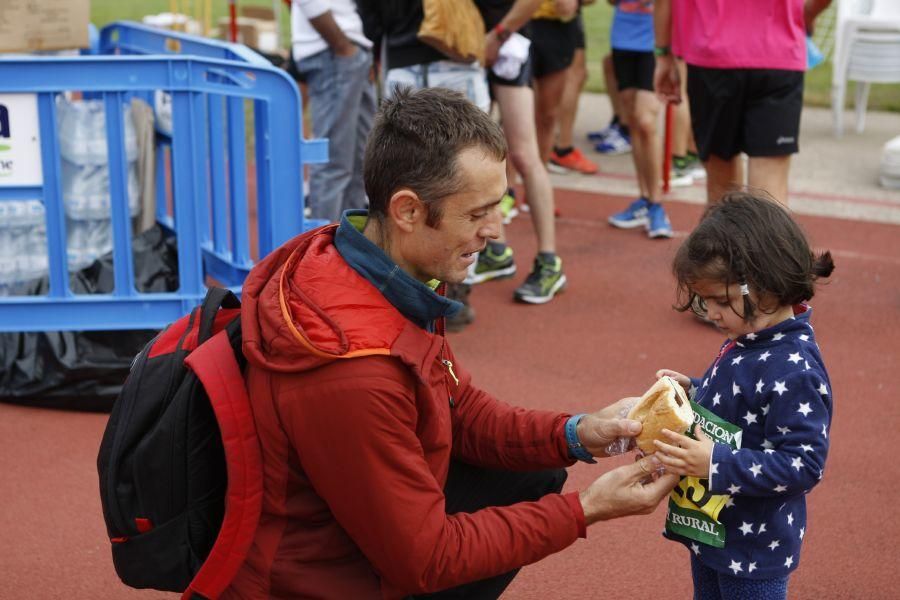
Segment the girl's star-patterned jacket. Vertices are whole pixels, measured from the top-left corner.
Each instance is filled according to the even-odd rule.
[[[696,391],[694,401],[743,430],[741,450],[733,450],[725,444],[716,443],[711,459],[709,491],[714,494],[731,495],[718,518],[727,530],[725,548],[716,548],[671,534],[666,535],[685,544],[701,562],[715,570],[740,577],[757,578],[785,577],[798,566],[801,543],[807,531],[805,496],[822,478],[828,450],[833,398],[830,382],[810,323],[811,307],[801,305],[794,307],[795,316],[773,327],[743,336],[723,345],[720,356],[701,379],[691,379]]]

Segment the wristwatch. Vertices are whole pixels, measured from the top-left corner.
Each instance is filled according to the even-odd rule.
[[[507,41],[513,32],[507,28],[500,21],[493,29],[493,31],[496,35],[498,39],[501,43]]]
[[[671,56],[671,46],[656,46],[653,51],[654,55],[658,57],[665,56]]]

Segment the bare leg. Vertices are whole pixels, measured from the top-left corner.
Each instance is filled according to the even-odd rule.
[[[534,96],[531,88],[494,85],[494,95],[499,105],[502,118],[502,125],[509,145],[511,161],[524,180],[526,197],[538,241],[538,252],[555,252],[554,196],[549,177],[545,167],[539,156],[534,117]]]
[[[585,50],[580,48],[575,50],[573,61],[567,72],[565,87],[560,104],[558,119],[558,133],[557,147],[562,148],[568,148],[574,145],[573,136],[574,124],[581,92],[587,77]]]
[[[631,88],[620,92],[623,110],[627,117],[626,121],[631,131],[634,164],[641,196],[655,202],[660,197],[660,166],[659,139],[657,131],[657,125],[660,103],[654,93]]]
[[[772,157],[750,157],[748,167],[748,185],[754,187],[763,189],[784,205],[788,205],[788,176],[790,167],[791,155]]]
[[[539,153],[542,163],[546,164],[553,149],[555,131],[562,97],[566,86],[568,69],[563,69],[534,80],[536,94],[535,101],[535,120]]]
[[[619,116],[621,121],[623,114],[623,107],[620,98],[620,92],[618,87],[618,83],[616,78],[611,53],[604,56],[602,63],[605,87],[611,103],[614,115]]]
[[[743,185],[743,167],[741,155],[737,155],[727,160],[711,155],[704,165],[707,171],[707,200],[709,204],[716,203],[726,191],[735,186]]]

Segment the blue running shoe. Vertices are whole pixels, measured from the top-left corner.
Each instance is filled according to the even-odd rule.
[[[610,216],[608,220],[610,224],[618,228],[626,229],[630,229],[642,226],[648,224],[648,211],[651,205],[649,201],[645,198],[641,197],[633,202],[623,211]]]
[[[613,127],[605,139],[595,144],[595,149],[598,153],[606,155],[619,155],[631,152],[632,148],[630,140],[630,136],[626,135],[619,127]]]
[[[660,238],[671,238],[674,236],[670,221],[662,205],[658,203],[651,203],[647,210],[647,229],[648,235],[651,239]]]
[[[592,142],[598,143],[599,142],[605,141],[608,136],[617,128],[617,124],[612,122],[601,130],[591,131],[587,132],[587,139]]]

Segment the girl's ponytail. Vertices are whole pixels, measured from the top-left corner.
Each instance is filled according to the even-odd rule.
[[[834,269],[834,263],[830,251],[826,251],[818,256],[811,254],[812,262],[812,274],[815,279],[829,277],[832,273]]]

